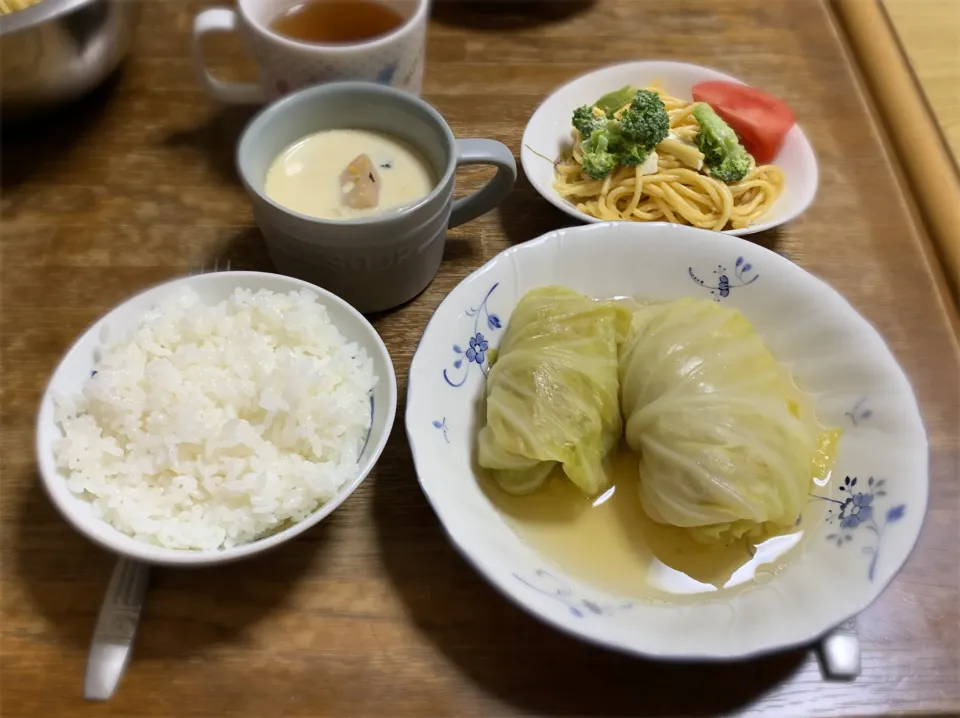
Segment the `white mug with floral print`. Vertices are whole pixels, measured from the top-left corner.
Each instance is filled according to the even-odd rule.
[[[419,96],[422,86],[426,30],[430,0],[378,0],[398,12],[405,22],[389,34],[358,43],[326,44],[299,42],[277,34],[269,26],[274,19],[299,4],[303,0],[238,0],[236,8],[210,8],[195,16],[193,31],[193,59],[201,83],[214,98],[229,103],[256,103],[269,101],[301,87],[342,80],[367,81],[391,86]],[[260,83],[229,82],[215,78],[208,70],[202,47],[203,37],[209,34],[233,32],[239,35],[259,69]]]

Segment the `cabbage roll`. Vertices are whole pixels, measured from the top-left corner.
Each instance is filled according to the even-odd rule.
[[[554,467],[561,465],[566,476],[591,497],[610,485],[604,459],[621,438],[622,422],[618,400],[618,344],[624,340],[630,324],[630,312],[616,302],[597,301],[557,285],[534,289],[523,296],[512,315],[487,378],[486,423],[479,435],[478,460],[507,492],[519,494],[532,492],[542,485]]]
[[[814,474],[828,475],[839,431],[823,431],[813,415],[810,401],[768,349],[750,322],[740,312],[707,300],[685,299],[642,307],[633,316],[631,336],[621,346],[620,385],[626,440],[631,449],[640,453],[640,498],[646,514],[656,522],[689,528],[696,539],[707,542],[745,537],[758,540],[795,524],[807,500]]]

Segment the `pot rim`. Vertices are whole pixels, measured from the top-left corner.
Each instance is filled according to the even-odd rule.
[[[35,27],[45,22],[70,13],[80,8],[104,0],[41,0],[36,4],[0,17],[0,37],[19,31]]]

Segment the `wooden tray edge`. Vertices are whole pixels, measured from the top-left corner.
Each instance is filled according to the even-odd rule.
[[[888,136],[897,162],[905,173],[900,182],[904,190],[913,200],[932,247],[933,273],[937,279],[955,335],[960,336],[960,201],[960,177],[937,122],[933,116],[880,0],[832,0],[831,4],[838,21],[838,29],[843,33],[882,124]]]

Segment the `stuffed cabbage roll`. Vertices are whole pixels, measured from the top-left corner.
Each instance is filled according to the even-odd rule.
[[[623,427],[618,400],[618,345],[625,338],[630,322],[630,313],[616,302],[597,301],[560,286],[547,286],[528,291],[515,308],[487,379],[486,423],[479,435],[478,460],[506,491],[519,494],[531,492],[541,486],[555,466],[561,465],[565,473],[587,496],[596,494],[609,485],[605,464],[606,454],[619,443]]]
[[[810,401],[768,349],[750,322],[740,312],[706,300],[685,299],[642,307],[634,315],[631,335],[621,347],[620,384],[626,439],[631,449],[640,452],[640,497],[645,512],[656,522],[690,528],[696,539],[707,542],[746,536],[757,540],[795,524],[806,502],[814,474],[828,475],[840,432],[822,430],[813,414]]]

